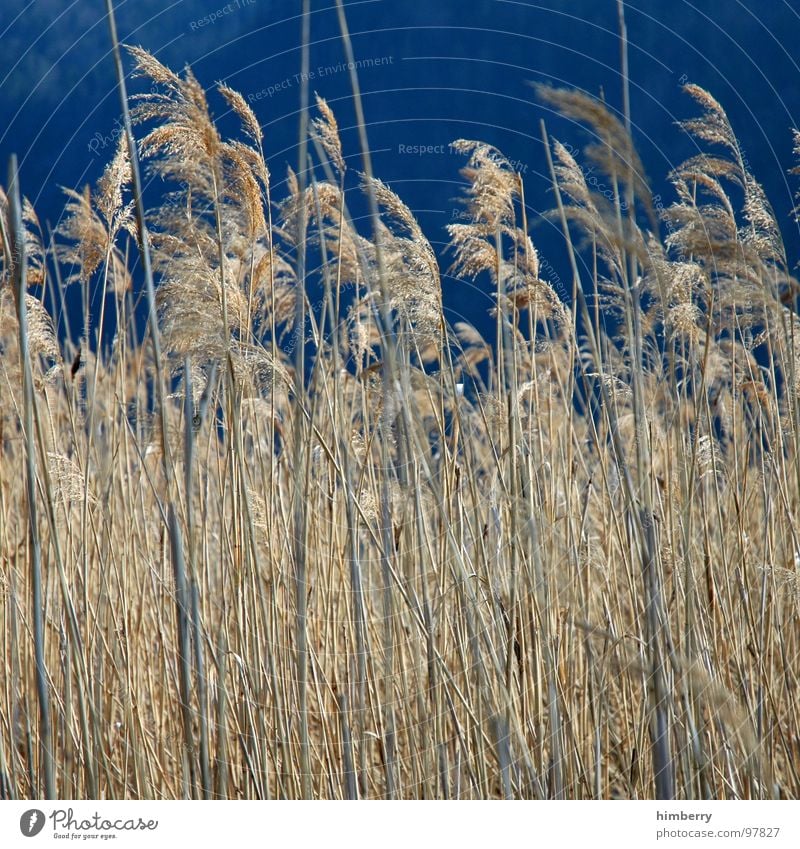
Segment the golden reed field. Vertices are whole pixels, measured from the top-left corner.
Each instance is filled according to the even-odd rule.
[[[539,87],[539,99],[590,130],[591,144],[581,151],[542,132],[540,169],[552,177],[552,221],[563,235],[563,280],[529,237],[524,181],[500,151],[475,140],[453,141],[463,160],[463,214],[449,226],[448,271],[402,199],[373,173],[357,89],[361,149],[343,152],[334,112],[320,97],[301,118],[300,169],[274,194],[259,123],[243,96],[221,85],[218,92],[241,123],[235,137],[223,137],[211,117],[203,85],[188,71],[177,75],[144,50],[115,48],[120,65],[134,63],[147,93],[127,98],[126,132],[98,184],[67,194],[65,216],[51,234],[21,193],[14,159],[1,193],[0,372],[0,798],[797,798],[800,794],[800,628],[800,330],[797,283],[767,198],[749,170],[722,106],[706,90],[686,85],[686,130],[699,151],[669,174],[674,200],[653,198],[626,120],[577,90]],[[470,324],[445,320],[440,282],[443,273],[492,289],[491,340]],[[69,287],[82,293],[84,332],[56,332],[51,313]],[[368,214],[357,229],[346,202],[359,184]],[[144,206],[144,177],[164,182],[157,205]]]

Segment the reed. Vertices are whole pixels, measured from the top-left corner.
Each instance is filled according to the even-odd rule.
[[[465,218],[449,226],[451,274],[492,291],[495,340],[444,317],[438,256],[403,200],[374,174],[356,74],[353,81],[363,176],[348,171],[334,113],[323,99],[302,109],[300,159],[276,198],[257,118],[241,95],[224,86],[207,92],[189,70],[178,75],[141,48],[120,51],[108,2],[126,136],[98,184],[68,196],[65,221],[46,241],[13,169],[0,200],[3,246],[0,282],[0,608],[0,796],[15,798],[798,798],[800,717],[796,702],[800,589],[797,296],[800,292],[765,194],[747,167],[723,107],[700,87],[686,87],[699,116],[683,123],[697,151],[670,174],[675,203],[657,207],[631,138],[629,116],[582,92],[539,87],[541,102],[587,128],[591,141],[580,154],[540,129],[571,278],[568,288],[550,277],[529,232],[523,182],[501,151],[473,139],[453,142],[463,159]],[[103,315],[94,331],[73,319],[60,339],[45,308],[69,286],[101,287]],[[139,253],[149,316],[143,339],[136,329],[131,265]],[[211,118],[208,99],[219,97],[239,120],[241,131],[226,139]],[[162,177],[169,188],[156,208],[146,209],[141,186],[144,172]],[[368,198],[369,233],[355,227],[346,200],[360,190]],[[128,98],[122,64],[130,59],[149,91]],[[605,194],[586,182],[586,164],[605,175]],[[345,53],[353,58],[343,4],[337,3]]]

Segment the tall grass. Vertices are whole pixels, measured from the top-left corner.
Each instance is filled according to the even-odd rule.
[[[453,143],[464,157],[465,219],[449,227],[452,274],[492,288],[496,339],[444,317],[437,256],[403,201],[372,173],[359,99],[364,176],[349,173],[334,114],[323,100],[302,120],[303,152],[282,199],[274,197],[258,120],[239,93],[219,87],[242,131],[226,140],[210,117],[205,91],[189,71],[178,76],[142,49],[130,50],[137,72],[152,84],[131,111],[130,132],[95,188],[69,195],[64,222],[47,246],[31,205],[2,193],[3,262],[0,286],[0,562],[3,666],[0,676],[0,790],[5,797],[243,798],[654,798],[797,798],[800,715],[797,706],[800,589],[797,294],[774,216],[744,161],[724,110],[705,90],[686,88],[703,114],[685,123],[698,152],[670,175],[677,200],[666,210],[652,197],[624,117],[581,92],[540,87],[541,100],[591,131],[583,161],[543,128],[544,155],[572,278],[570,293],[545,278],[528,226],[523,182],[499,150],[473,140]],[[103,314],[96,325],[87,307],[82,337],[58,338],[43,299],[63,286],[102,287]],[[144,262],[151,317],[143,339],[137,330],[130,266],[139,251]],[[172,187],[158,208],[144,209],[138,160]],[[356,230],[345,202],[358,178],[371,206],[371,233]],[[588,185],[584,161],[606,174],[610,195]],[[110,345],[105,312],[116,319]]]

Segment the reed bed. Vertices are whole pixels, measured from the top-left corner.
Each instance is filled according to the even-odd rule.
[[[572,291],[560,291],[548,277],[529,233],[523,181],[499,150],[473,140],[453,143],[464,158],[464,217],[450,227],[450,274],[492,288],[494,339],[444,317],[437,255],[400,197],[370,172],[347,167],[334,113],[321,98],[305,123],[306,170],[288,175],[283,196],[275,197],[258,120],[239,93],[219,87],[242,132],[224,139],[210,116],[206,91],[189,71],[179,76],[140,48],[128,52],[150,89],[132,101],[133,161],[125,137],[97,186],[70,195],[59,230],[45,235],[13,172],[0,198],[3,244],[0,302],[0,796],[7,798],[797,798],[800,794],[800,710],[798,706],[800,511],[798,292],[769,203],[746,165],[722,106],[701,88],[686,87],[698,116],[684,123],[698,151],[670,175],[676,201],[666,208],[652,197],[627,126],[601,102],[581,92],[540,87],[541,100],[591,131],[582,155],[543,132],[544,164],[553,176],[553,220],[563,233]],[[60,304],[66,285],[83,288],[84,331],[57,330],[44,304]],[[354,225],[346,204],[361,185],[373,213],[368,235]],[[158,208],[143,208],[139,167],[169,187]],[[152,293],[144,334],[134,293],[140,255]],[[586,182],[586,163],[606,175],[611,197]]]

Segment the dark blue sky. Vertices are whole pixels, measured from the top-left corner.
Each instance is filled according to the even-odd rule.
[[[555,268],[566,268],[563,248],[548,224],[537,221],[536,211],[550,207],[538,122],[544,117],[553,135],[578,146],[586,137],[536,103],[529,81],[547,81],[604,94],[612,107],[621,105],[616,0],[349,0],[346,5],[357,59],[375,61],[360,74],[376,172],[406,200],[434,244],[441,244],[459,189],[459,158],[448,153],[447,144],[458,137],[478,138],[497,145],[524,173],[534,240]],[[798,228],[789,215],[798,181],[785,173],[793,166],[791,128],[800,124],[800,74],[794,57],[800,38],[800,4],[795,0],[630,0],[627,4],[634,135],[653,186],[670,201],[664,175],[693,150],[674,122],[697,111],[680,89],[686,80],[708,88],[727,110],[753,172],[762,181],[782,223],[791,263],[800,255]],[[22,184],[42,219],[56,225],[64,203],[58,186],[76,187],[97,178],[112,151],[119,110],[103,0],[3,0],[0,16],[0,157],[4,165],[12,150],[20,156]],[[265,142],[278,195],[287,164],[296,164],[300,18],[300,0],[127,0],[116,3],[122,40],[144,46],[175,69],[188,63],[206,87],[222,79],[249,98],[265,130]],[[312,88],[328,99],[339,117],[346,153],[358,154],[347,74],[336,69],[343,58],[333,0],[312,0]],[[458,283],[447,282],[444,297],[462,315],[485,310],[478,292],[465,299]],[[211,98],[223,130],[229,125],[224,102]],[[408,150],[429,145],[433,151],[419,157]]]

